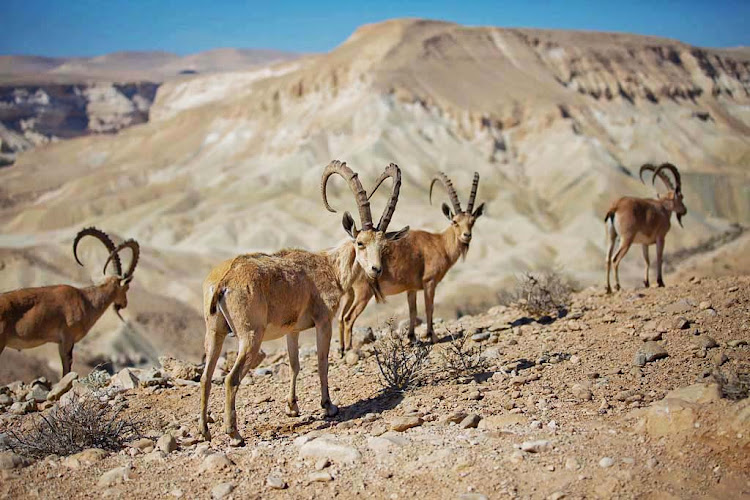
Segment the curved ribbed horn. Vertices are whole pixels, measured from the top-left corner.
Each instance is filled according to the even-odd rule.
[[[124,275],[120,272],[118,275],[125,279],[131,277],[138,263],[140,250],[139,249],[139,244],[134,239],[130,239],[123,242],[112,251],[104,266],[104,271],[111,260],[119,260],[119,252],[125,248],[130,248],[132,255],[131,262],[129,268]]]
[[[662,173],[662,170],[669,170],[673,174],[676,186],[676,188],[670,185],[670,189],[677,191],[681,191],[681,177],[677,167],[670,163],[664,163],[656,170],[655,175],[661,175],[664,179],[668,178]],[[668,183],[667,180],[664,181]]]
[[[75,238],[73,244],[73,251],[76,262],[80,265],[84,266],[77,255],[77,246],[81,239],[86,236],[92,236],[101,241],[110,253],[110,257],[115,250],[115,245],[107,234],[98,228],[92,227],[85,228],[78,233]],[[121,262],[118,256],[115,253],[114,264],[118,275],[122,274]]]
[[[382,183],[388,178],[393,178],[393,185],[389,201],[376,227],[378,231],[385,232],[395,211],[399,195],[401,182],[401,174],[400,169],[395,163],[390,163],[384,170],[383,172],[376,182],[375,186],[371,191],[368,200],[374,194]]]
[[[639,175],[641,181],[645,184],[642,177],[643,172],[648,171],[653,172],[652,185],[654,184],[656,178],[659,177],[664,184],[666,185],[667,189],[674,190],[674,188],[670,179],[663,172],[659,172],[659,169],[653,165],[649,163],[650,164],[645,164],[640,168]]]
[[[334,159],[324,170],[321,181],[321,193],[324,205],[329,212],[336,212],[328,203],[326,192],[326,187],[329,177],[334,174],[340,174],[347,182],[351,190],[354,194],[358,205],[361,222],[363,230],[371,230],[373,227],[370,205],[365,191],[358,178],[358,174],[354,172],[344,163]]]
[[[448,193],[455,212],[456,213],[462,212],[460,204],[457,193],[450,180],[443,172],[439,172],[432,180],[430,186],[429,198],[431,204],[431,198],[433,187],[435,182],[440,181],[443,185]]]
[[[472,186],[470,195],[467,206],[467,211],[470,215],[473,211],[473,208],[478,188],[479,176],[478,172],[475,172],[474,174]]]

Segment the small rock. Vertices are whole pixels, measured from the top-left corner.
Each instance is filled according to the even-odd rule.
[[[531,453],[537,453],[548,450],[552,447],[550,441],[544,440],[537,440],[533,441],[526,441],[521,444],[521,450]]]
[[[258,368],[253,371],[255,376],[260,376],[258,377],[265,376],[269,376],[273,375],[273,370],[269,368]]]
[[[10,412],[17,415],[23,415],[32,412],[36,410],[36,403],[33,401],[29,401],[21,402],[19,401],[14,403],[10,407]]]
[[[13,402],[13,398],[6,394],[0,394],[0,407],[3,407],[11,405],[14,401]]]
[[[209,455],[204,459],[199,468],[199,472],[214,472],[222,470],[229,468],[235,464],[224,454],[217,453]]]
[[[603,457],[599,462],[599,466],[603,468],[608,468],[614,465],[615,461],[610,457]]]
[[[316,458],[314,459],[326,458],[335,462],[347,464],[357,462],[361,459],[361,454],[356,448],[339,442],[330,437],[319,437],[306,443],[301,446],[299,454],[300,458]]]
[[[442,419],[441,420],[442,423],[447,424],[453,423],[458,424],[462,421],[467,417],[467,413],[462,411],[455,411]]]
[[[483,494],[479,493],[463,493],[458,496],[458,500],[489,500],[487,496]]]
[[[699,308],[701,310],[705,310],[712,309],[712,305],[710,302],[706,301],[702,301],[701,303],[700,301]]]
[[[568,470],[572,471],[576,471],[581,469],[581,465],[577,458],[575,457],[567,457],[565,461],[565,468]]]
[[[333,477],[326,471],[317,471],[312,473],[307,476],[308,482],[329,482],[333,480]]]
[[[225,497],[229,495],[235,488],[233,484],[228,482],[224,482],[217,485],[213,487],[211,491],[211,495],[212,499],[216,499],[217,500]]]
[[[47,396],[47,400],[51,401],[55,401],[59,400],[62,395],[66,393],[71,389],[73,385],[73,381],[78,380],[78,374],[71,371],[63,377],[54,385],[50,391]]]
[[[317,461],[315,465],[315,469],[319,471],[324,469],[330,466],[331,462],[326,458],[322,458]]]
[[[129,466],[122,466],[110,470],[101,475],[97,483],[101,487],[106,487],[119,484],[130,479],[132,468]]]
[[[270,474],[267,478],[266,485],[273,489],[286,489],[288,486],[286,482],[277,474]]]
[[[130,447],[136,448],[145,453],[152,451],[155,447],[155,443],[150,439],[145,438],[141,438],[130,443]]]
[[[478,426],[480,429],[493,430],[498,430],[518,425],[523,425],[527,423],[527,418],[521,415],[509,413],[511,414],[497,415],[491,415],[484,418],[479,422]]]
[[[259,396],[257,397],[253,400],[253,404],[258,405],[264,403],[271,402],[273,398],[269,395],[264,395],[266,396]]]
[[[746,340],[742,339],[735,339],[727,342],[728,347],[734,348],[742,346],[749,344]]]
[[[354,350],[349,350],[346,354],[344,358],[345,363],[350,366],[356,365],[359,361],[360,359],[360,355],[358,351]]]
[[[662,332],[656,331],[644,331],[639,334],[639,338],[645,342],[650,341],[657,341],[662,339]]]
[[[46,401],[49,393],[48,389],[41,385],[35,385],[27,394],[25,398],[27,402],[28,401],[36,403],[40,403]]]
[[[390,426],[391,430],[399,432],[403,432],[409,429],[414,427],[421,426],[424,422],[422,418],[414,416],[412,417],[403,417],[397,418],[391,422]]]
[[[464,429],[469,428],[476,428],[481,420],[480,416],[475,414],[471,414],[467,416],[460,422],[459,427]]]
[[[668,357],[668,354],[665,348],[657,342],[651,341],[646,341],[639,349],[634,358],[633,364],[637,366],[642,366],[649,362]]]
[[[593,399],[593,394],[591,390],[585,385],[581,384],[574,384],[571,389],[572,394],[579,400],[588,401]]]
[[[160,437],[156,444],[156,448],[162,451],[167,454],[171,453],[177,449],[177,443],[173,435],[169,434],[165,434]]]
[[[0,452],[0,470],[8,470],[25,467],[29,463],[22,457],[12,452],[8,451],[3,451],[5,452]]]
[[[490,332],[482,332],[480,333],[476,333],[471,337],[472,341],[477,342],[483,342],[489,339],[490,335]]]
[[[712,349],[713,348],[718,347],[718,344],[714,338],[710,336],[706,335],[700,335],[696,340],[696,345],[700,348],[704,350]]]
[[[673,327],[678,330],[687,329],[690,327],[690,323],[688,319],[683,316],[678,316],[673,322]]]
[[[721,366],[729,360],[728,356],[724,353],[722,352],[718,352],[713,356],[712,357],[712,364],[717,367]]]

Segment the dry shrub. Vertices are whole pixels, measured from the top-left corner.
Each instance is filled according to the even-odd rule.
[[[570,296],[576,287],[573,281],[557,272],[548,270],[540,272],[527,272],[517,279],[515,295],[520,306],[529,314],[537,317],[556,312],[570,305]]]
[[[380,373],[384,391],[403,391],[421,384],[424,380],[432,345],[418,342],[412,343],[396,335],[392,320],[388,322],[389,327],[388,332],[374,343],[374,354]]]
[[[713,376],[720,388],[723,397],[733,400],[740,400],[750,397],[750,366],[744,365],[734,369],[726,369],[728,370],[717,369],[714,371]]]
[[[110,451],[118,451],[123,448],[126,442],[141,437],[137,422],[122,417],[122,406],[111,407],[107,402],[100,401],[94,394],[87,394],[81,397],[76,397],[66,404],[58,404],[45,414],[38,415],[28,428],[8,430],[7,447],[22,456],[30,458],[42,458],[49,455],[68,456],[90,448],[98,448]]]
[[[450,331],[451,342],[443,349],[440,352],[447,375],[451,378],[456,379],[463,379],[472,378],[489,370],[489,362],[482,356],[484,349],[482,344],[468,343],[469,335],[455,335]]]
[[[99,391],[109,386],[111,378],[110,374],[106,371],[102,369],[102,365],[96,365],[89,374],[84,377],[78,379],[78,382],[93,391]]]

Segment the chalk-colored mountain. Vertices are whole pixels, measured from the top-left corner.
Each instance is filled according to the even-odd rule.
[[[481,174],[478,199],[487,203],[486,214],[477,224],[470,254],[451,271],[436,292],[438,313],[444,316],[496,301],[496,293],[514,282],[514,274],[537,267],[559,267],[586,285],[603,281],[604,243],[603,215],[609,203],[620,194],[653,195],[636,177],[641,163],[671,161],[681,168],[688,212],[683,230],[675,224],[667,240],[667,253],[690,247],[726,230],[734,222],[750,222],[750,57],[746,51],[702,49],[669,39],[620,34],[470,27],[422,20],[396,20],[362,27],[332,52],[246,71],[167,81],[159,87],[148,121],[111,136],[87,137],[50,145],[22,154],[14,166],[0,171],[1,283],[2,289],[61,281],[86,282],[70,256],[70,241],[77,230],[90,223],[141,242],[143,251],[127,311],[137,328],[124,334],[110,314],[85,341],[93,351],[121,341],[121,350],[138,350],[148,343],[157,351],[196,356],[201,351],[200,284],[211,264],[235,253],[298,246],[314,249],[332,246],[344,237],[339,217],[323,210],[318,190],[321,170],[332,158],[346,160],[369,186],[389,161],[401,165],[404,182],[392,225],[442,230],[447,224],[436,202],[430,207],[427,194],[430,177],[445,170],[466,198],[474,170]],[[634,249],[623,266],[626,286],[640,284],[640,249]],[[351,210],[355,204],[343,183],[335,183],[334,207]],[[405,310],[405,298],[393,297],[388,308],[371,308],[369,318],[382,319],[395,310]],[[374,202],[378,208],[387,196],[379,191]],[[146,321],[158,313],[159,323]]]

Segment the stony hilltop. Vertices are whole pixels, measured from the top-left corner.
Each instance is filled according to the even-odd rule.
[[[184,498],[404,498],[419,497],[481,500],[488,498],[643,498],[664,499],[694,497],[745,498],[750,494],[750,346],[750,279],[746,277],[694,278],[664,289],[624,291],[609,298],[592,288],[575,295],[566,316],[537,323],[516,307],[496,306],[483,313],[441,323],[436,332],[445,340],[432,349],[423,385],[403,393],[383,393],[371,340],[357,338],[357,351],[331,365],[332,395],[342,412],[331,420],[317,416],[319,389],[313,349],[303,349],[300,389],[302,417],[290,418],[283,413],[290,373],[284,352],[271,356],[243,382],[238,395],[239,426],[247,445],[233,449],[221,431],[223,403],[223,366],[217,371],[210,405],[213,439],[209,444],[199,440],[196,422],[199,401],[196,365],[165,357],[159,369],[122,370],[99,395],[114,405],[124,405],[126,414],[141,421],[143,436],[117,454],[88,450],[70,457],[47,457],[30,464],[12,453],[0,454],[0,497],[135,498],[169,497]],[[90,390],[87,385],[69,381],[51,397],[42,380],[32,385],[14,384],[0,390],[0,401],[19,400],[0,414],[0,434],[27,426],[36,414],[15,414],[65,403]],[[469,346],[482,346],[487,369],[476,377],[449,376],[442,353],[451,345],[447,335],[470,337]]]
[[[321,168],[334,158],[349,161],[368,185],[387,162],[397,161],[405,179],[393,224],[441,231],[446,225],[437,201],[431,207],[427,194],[429,180],[437,170],[445,170],[465,197],[473,171],[481,173],[478,201],[487,202],[487,212],[476,226],[471,251],[448,274],[436,294],[437,314],[447,318],[492,306],[520,272],[546,266],[561,269],[585,286],[603,281],[604,237],[602,218],[610,201],[621,195],[653,196],[652,188],[642,185],[634,175],[642,162],[672,161],[682,169],[687,213],[684,230],[674,226],[667,240],[667,257],[687,254],[750,218],[750,200],[746,192],[750,154],[750,56],[746,50],[705,49],[666,39],[620,34],[470,27],[434,21],[402,19],[361,27],[333,51],[249,70],[194,76],[162,83],[149,110],[149,121],[107,136],[85,137],[47,145],[21,154],[13,166],[0,170],[0,289],[62,282],[88,284],[105,256],[88,251],[89,272],[72,265],[70,241],[79,228],[96,223],[121,239],[135,237],[142,245],[142,258],[131,292],[125,327],[108,313],[76,350],[82,367],[112,355],[154,361],[162,353],[197,361],[201,354],[200,284],[211,265],[239,252],[272,251],[285,247],[328,248],[344,238],[339,216],[326,213],[317,193]],[[386,307],[368,309],[362,324],[378,323],[405,310],[405,300],[395,296]],[[641,265],[638,249],[624,261],[623,278],[627,288],[640,282]],[[353,208],[343,185],[335,184],[332,204],[342,211]],[[55,359],[57,350],[44,348],[30,355]],[[384,203],[380,192],[373,203]]]

